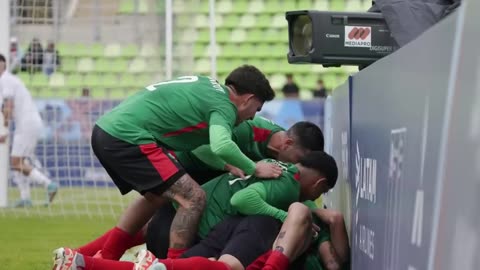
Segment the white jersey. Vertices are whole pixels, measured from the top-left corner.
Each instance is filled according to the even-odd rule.
[[[7,71],[6,71],[1,75],[0,79],[2,86],[2,99],[12,99],[14,104],[13,119],[15,122],[16,130],[28,130],[37,129],[41,128],[42,124],[41,117],[31,95],[28,90],[20,79],[14,75]]]

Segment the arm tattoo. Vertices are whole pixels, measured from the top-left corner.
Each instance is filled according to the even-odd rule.
[[[328,259],[325,263],[325,267],[328,269],[340,269],[340,263],[338,257],[334,248],[332,244],[330,242],[329,245],[329,249],[331,258]]]
[[[274,250],[279,252],[282,253],[283,253],[284,249],[283,247],[278,245],[279,246],[276,246]]]
[[[278,239],[281,239],[285,236],[286,232],[287,231],[281,231],[278,235]]]
[[[168,189],[162,195],[174,201],[186,201],[185,205],[180,204],[176,214],[172,222],[170,232],[170,247],[178,249],[189,247],[193,241],[197,231],[199,222],[202,215],[205,204],[205,197],[204,192],[188,175],[184,175],[179,179]]]

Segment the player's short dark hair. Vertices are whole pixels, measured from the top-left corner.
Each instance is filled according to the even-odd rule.
[[[234,70],[229,74],[225,80],[225,85],[229,85],[233,86],[238,94],[252,94],[263,102],[272,100],[275,96],[275,93],[265,75],[258,69],[254,66],[250,65],[242,65]]]
[[[324,151],[324,136],[322,130],[318,126],[313,123],[306,121],[302,121],[296,123],[291,127],[287,130],[287,134],[295,139],[295,143],[301,147],[306,150],[317,151]]]
[[[312,151],[302,158],[299,163],[303,166],[317,171],[323,175],[327,180],[328,185],[331,189],[335,186],[338,176],[338,169],[335,161],[333,157],[326,153],[322,151]]]
[[[0,62],[5,62],[6,64],[6,59],[3,54],[0,54]]]

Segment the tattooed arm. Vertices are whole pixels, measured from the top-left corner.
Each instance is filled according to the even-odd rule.
[[[331,243],[337,255],[339,260],[343,263],[349,261],[350,251],[348,237],[344,221],[343,216],[340,212],[326,209],[315,209],[314,212],[315,214],[320,220],[328,225],[330,233]]]
[[[318,250],[321,261],[324,266],[327,270],[336,270],[341,269],[342,262],[339,258],[331,242],[330,241],[326,241],[322,243],[321,243]]]

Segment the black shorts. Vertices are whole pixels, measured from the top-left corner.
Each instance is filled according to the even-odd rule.
[[[134,145],[116,138],[101,129],[99,126],[95,125],[92,132],[91,143],[93,151],[122,194],[135,190],[142,194],[150,192],[161,194],[186,173],[182,167],[173,156],[169,154],[166,148],[155,143],[139,145]]]
[[[228,254],[238,259],[245,268],[258,257],[271,249],[274,242],[282,225],[280,221],[274,218],[265,216],[232,216],[217,224],[209,233],[206,238],[200,241],[199,243],[188,250],[181,256],[185,258],[197,256],[206,257],[213,257],[218,258],[224,254]]]

